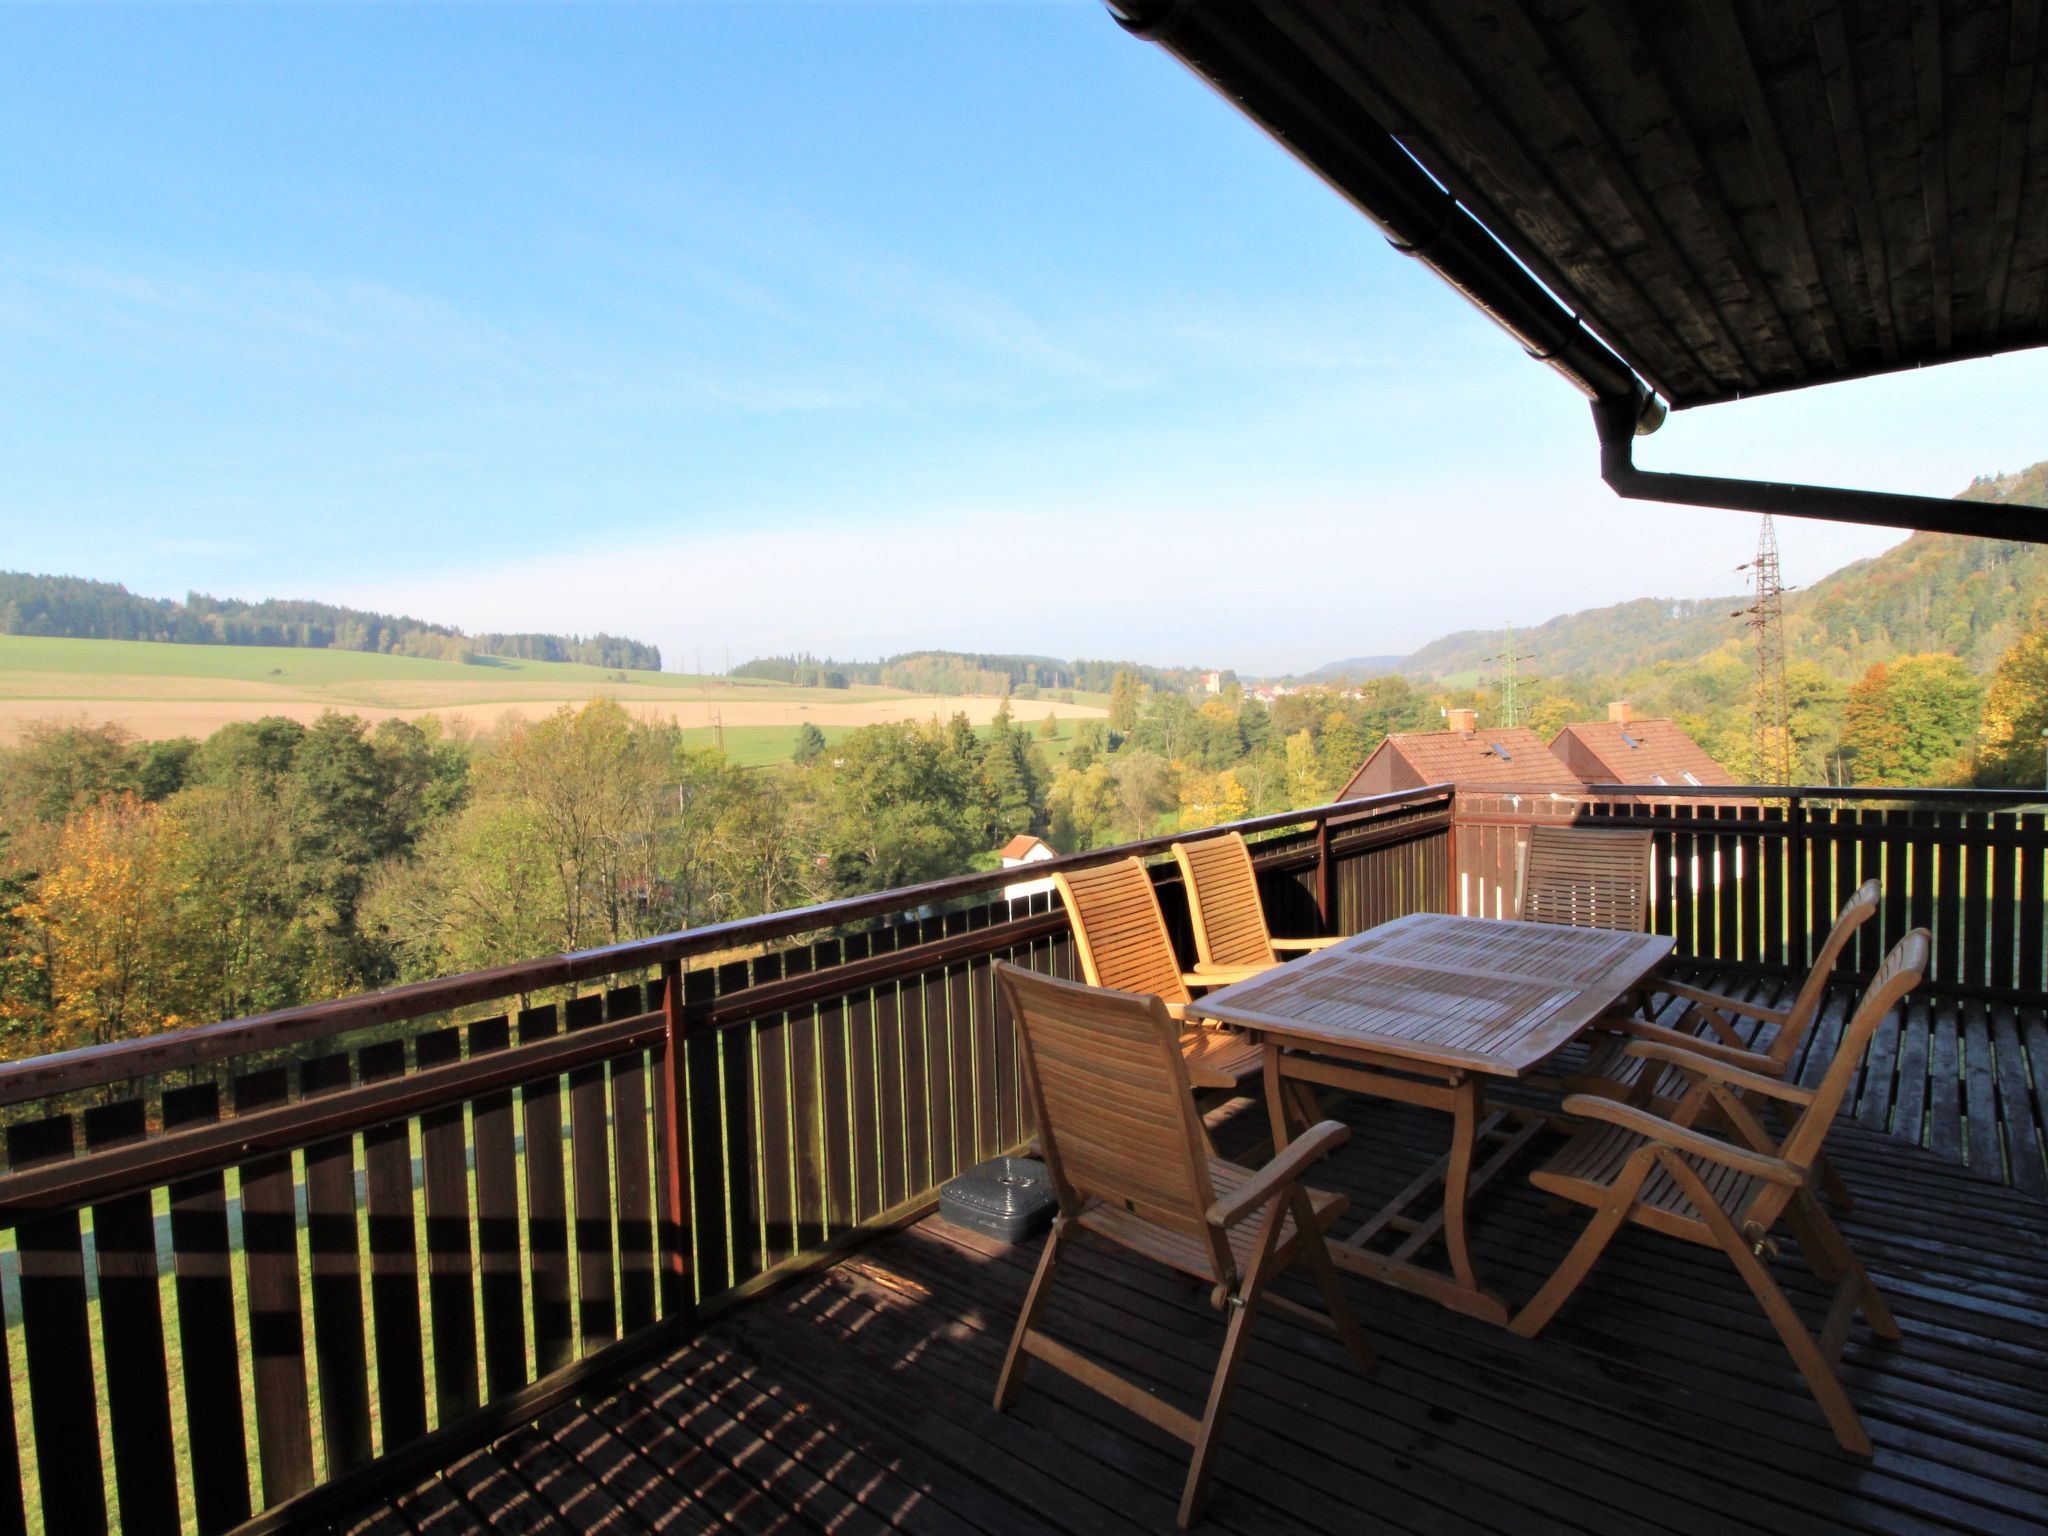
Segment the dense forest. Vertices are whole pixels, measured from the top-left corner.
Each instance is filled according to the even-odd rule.
[[[96,639],[333,649],[387,653],[460,661],[482,656],[580,663],[612,669],[660,670],[661,658],[657,647],[609,635],[469,634],[449,626],[311,601],[269,599],[255,604],[192,593],[182,602],[141,597],[118,584],[72,577],[0,572],[0,634]]]
[[[845,662],[802,655],[757,658],[732,669],[735,677],[835,688],[864,683],[938,695],[982,694],[1011,695],[1026,698],[1073,691],[1108,692],[1117,673],[1130,672],[1146,687],[1164,691],[1184,691],[1200,686],[1204,671],[1190,667],[1161,668],[1128,661],[1063,660],[1041,656],[949,652],[933,650],[904,653],[872,662]]]

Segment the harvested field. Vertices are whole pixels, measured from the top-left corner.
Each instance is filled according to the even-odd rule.
[[[598,698],[613,698],[637,715],[674,722],[687,730],[795,731],[808,721],[830,732],[869,724],[966,714],[977,726],[993,720],[1003,701],[994,697],[921,695],[881,688],[821,689],[754,681],[647,672],[612,673],[596,667],[499,659],[478,666],[354,652],[47,639],[0,635],[0,744],[14,742],[34,722],[115,723],[144,739],[207,735],[226,724],[279,715],[309,722],[330,708],[372,719],[436,716],[470,730],[487,730],[506,716],[530,719]],[[1100,718],[1106,711],[1095,703],[1013,700],[1018,720]]]

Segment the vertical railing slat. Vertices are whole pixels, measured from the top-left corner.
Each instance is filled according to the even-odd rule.
[[[520,1089],[527,1199],[527,1241],[536,1375],[544,1376],[570,1362],[574,1351],[574,1322],[571,1310],[568,1259],[567,1193],[562,1153],[562,1122],[559,1077],[549,1077],[523,1085]],[[558,1032],[554,1007],[543,1006],[524,1010],[518,1016],[518,1040],[523,1045],[550,1038]]]
[[[469,1138],[463,1105],[457,1104],[420,1115],[428,1294],[438,1421],[444,1424],[479,1405],[475,1283],[471,1258],[471,1218],[468,1181]],[[421,1070],[462,1060],[461,1030],[448,1027],[424,1032],[416,1038],[416,1061]]]
[[[240,1383],[240,1356],[232,1290],[230,1241],[223,1174],[210,1172],[171,1184],[169,1193],[181,1370],[186,1384],[187,1434],[197,1526],[202,1536],[211,1536],[248,1520],[251,1510],[245,1419]],[[212,1123],[218,1118],[218,1093],[211,1083],[164,1091],[162,1113],[166,1133]]]
[[[619,1261],[619,1306],[622,1331],[630,1333],[653,1323],[656,1313],[654,1199],[650,1158],[647,1057],[638,1051],[610,1062]],[[639,987],[614,988],[606,993],[606,1015],[613,1020],[636,1016],[643,1011]]]
[[[319,1380],[323,1441],[330,1477],[367,1462],[373,1457],[368,1348],[364,1332],[361,1248],[357,1203],[354,1136],[342,1136],[308,1147],[304,1154],[313,1339]],[[309,1100],[348,1089],[352,1081],[348,1055],[337,1053],[309,1058],[300,1064],[301,1094]]]
[[[570,1105],[579,1351],[585,1355],[618,1337],[614,1277],[614,1210],[605,1068],[601,1062],[575,1068],[568,1074]],[[571,999],[564,1009],[567,1028],[572,1032],[602,1022],[603,998],[595,994]]]
[[[265,1505],[274,1505],[312,1486],[313,1467],[293,1159],[288,1153],[253,1159],[239,1166],[242,1237],[246,1275],[250,1363],[254,1383],[258,1455]],[[285,1104],[289,1099],[288,1071],[278,1066],[234,1078],[234,1105],[238,1116]]]
[[[89,1311],[79,1214],[69,1210],[19,1221],[15,1230],[24,1346],[43,1521],[47,1531],[88,1533],[107,1529],[89,1327]],[[6,1141],[10,1167],[17,1171],[73,1157],[72,1117],[59,1115],[15,1123],[7,1128]]]
[[[478,1258],[486,1393],[492,1400],[517,1390],[528,1380],[524,1266],[520,1242],[518,1205],[519,1157],[511,1090],[498,1090],[472,1100],[472,1129]],[[472,1058],[509,1048],[510,1034],[507,1018],[498,1016],[468,1025],[469,1050]]]
[[[91,1207],[107,1386],[107,1412],[115,1469],[116,1494],[123,1536],[144,1536],[180,1530],[165,1333],[161,1304],[159,1255],[150,1195],[139,1191]],[[137,1098],[89,1108],[83,1116],[86,1147],[92,1152],[138,1142],[146,1137],[147,1101]]]
[[[378,1415],[382,1451],[386,1454],[427,1432],[423,1332],[418,1271],[413,1169],[409,1120],[366,1129],[363,1138],[374,1352],[378,1383]],[[365,1084],[402,1076],[406,1070],[404,1041],[391,1041],[363,1047],[358,1054],[359,1075]]]

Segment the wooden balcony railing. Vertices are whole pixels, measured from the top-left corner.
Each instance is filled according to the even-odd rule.
[[[951,1175],[1030,1136],[1013,1034],[991,984],[994,959],[1072,974],[1067,923],[1046,901],[1004,902],[1007,869],[0,1067],[7,1172],[0,1176],[0,1268],[8,1325],[0,1350],[12,1411],[0,1414],[0,1533],[270,1529],[317,1520],[382,1481],[442,1464],[775,1280],[830,1259],[860,1234],[922,1214]],[[1445,900],[1452,796],[1438,788],[1247,821],[1268,906],[1293,931],[1353,931]],[[1066,859],[1073,866],[1167,850],[1162,838]],[[1176,929],[1186,913],[1170,861],[1155,872]]]

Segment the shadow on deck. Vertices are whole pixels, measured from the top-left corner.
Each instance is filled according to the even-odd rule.
[[[1638,1230],[1627,1233],[1546,1334],[1533,1343],[1369,1282],[1346,1280],[1382,1359],[1373,1377],[1356,1374],[1334,1342],[1270,1316],[1260,1322],[1225,1441],[1206,1529],[1218,1532],[1773,1532],[2039,1531],[2048,1528],[2048,1204],[1891,1136],[1843,1122],[1829,1146],[1859,1202],[1842,1225],[1893,1304],[1907,1337],[1886,1348],[1858,1327],[1844,1356],[1843,1377],[1877,1446],[1868,1464],[1840,1452],[1779,1342],[1723,1257]],[[988,1402],[1039,1243],[1007,1249],[932,1219],[874,1242],[848,1262],[727,1317],[654,1368],[557,1411],[345,1525],[354,1532],[617,1531],[1116,1533],[1170,1531],[1185,1461],[1180,1446],[1047,1370],[1034,1371],[1017,1410],[998,1416]],[[1201,1288],[1096,1245],[1065,1271],[1050,1331],[1196,1408],[1222,1332]],[[1578,1231],[1517,1175],[1488,1190],[1475,1214],[1482,1275],[1515,1304],[1531,1295]],[[1371,1210],[1395,1192],[1444,1144],[1441,1120],[1390,1104],[1350,1102],[1355,1135],[1317,1180]],[[1788,1243],[1778,1268],[1812,1320],[1826,1305]],[[1263,1132],[1263,1116],[1241,1105],[1218,1139]]]

